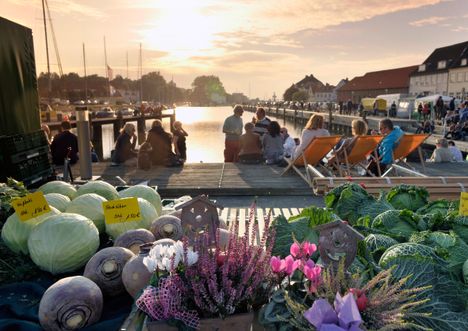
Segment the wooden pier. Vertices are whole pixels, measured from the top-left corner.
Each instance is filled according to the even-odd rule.
[[[320,112],[298,109],[297,110],[282,108],[273,108],[263,107],[268,115],[273,116],[305,125],[312,114],[318,113],[324,117],[324,120],[328,127],[331,131],[338,134],[351,135],[351,122],[356,119],[363,119],[359,116],[341,114],[329,111]],[[390,118],[394,124],[402,128],[405,132],[414,133],[418,125],[418,121],[412,119],[396,118]],[[436,139],[443,137],[443,126],[436,126],[435,132],[426,140],[425,145],[431,148],[435,148]],[[384,119],[384,117],[374,116],[366,116],[366,120],[368,124],[369,129],[374,130],[378,130],[380,120]],[[468,141],[455,141],[456,146],[464,153],[468,153]],[[244,108],[246,111],[255,112],[256,108],[248,106]]]
[[[169,110],[164,110],[159,114],[143,114],[139,116],[121,116],[106,118],[90,118],[90,127],[91,141],[97,154],[100,159],[103,159],[102,134],[102,126],[111,124],[113,125],[114,141],[116,140],[122,127],[128,122],[137,122],[138,145],[141,145],[146,139],[146,121],[149,120],[169,118],[171,129],[176,118],[176,113],[175,109],[167,109]],[[52,132],[59,132],[61,126],[61,122],[56,121],[54,122],[45,122],[49,127]],[[70,120],[72,127],[76,127],[76,120]]]

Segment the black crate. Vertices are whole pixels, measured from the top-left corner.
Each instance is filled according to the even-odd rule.
[[[24,161],[38,156],[42,154],[49,153],[50,149],[48,144],[42,146],[26,150],[22,152],[17,153],[13,155],[0,155],[0,163],[2,163],[7,166],[11,164],[14,164],[19,163]]]
[[[0,145],[1,151],[4,156],[12,155],[31,149],[43,146],[47,144],[47,139],[43,130],[39,130],[37,131],[25,134],[21,134],[8,136],[0,136]]]
[[[50,163],[49,153],[43,153],[38,155],[19,163],[13,164],[5,164],[5,177],[12,177],[17,180],[22,181],[29,178],[41,173],[52,169],[51,162]]]
[[[29,188],[32,187],[37,187],[44,183],[51,177],[53,173],[53,169],[51,168],[40,172],[39,172],[29,177],[22,180],[25,186]]]

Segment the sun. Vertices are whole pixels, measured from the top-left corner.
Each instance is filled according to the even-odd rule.
[[[143,32],[143,42],[146,47],[169,53],[170,58],[174,60],[183,60],[193,56],[202,54],[203,50],[207,50],[213,48],[213,44],[215,37],[217,27],[216,18],[205,15],[202,10],[202,6],[196,1],[171,0],[162,2],[158,9],[159,14],[152,22],[148,22],[152,27]]]

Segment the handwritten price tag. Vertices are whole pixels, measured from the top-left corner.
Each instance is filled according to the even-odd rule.
[[[128,222],[137,221],[141,220],[141,216],[137,198],[127,198],[123,199],[115,200],[103,202],[103,208],[105,220],[106,224],[110,224]]]
[[[463,216],[468,216],[468,192],[461,192],[459,210],[459,214]]]
[[[12,201],[13,208],[21,221],[27,221],[31,219],[50,212],[50,208],[44,196],[43,192],[39,191],[26,195],[26,196]]]

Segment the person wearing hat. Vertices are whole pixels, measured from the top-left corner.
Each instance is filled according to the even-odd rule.
[[[429,161],[436,162],[451,162],[455,161],[454,155],[448,147],[449,147],[447,139],[443,138],[440,138],[436,140],[436,148],[433,153]]]
[[[243,109],[242,105],[236,105],[233,110],[234,114],[226,118],[224,122],[223,128],[223,132],[226,136],[225,139],[224,162],[237,162],[240,149],[240,136],[242,135],[243,123],[242,119]]]

